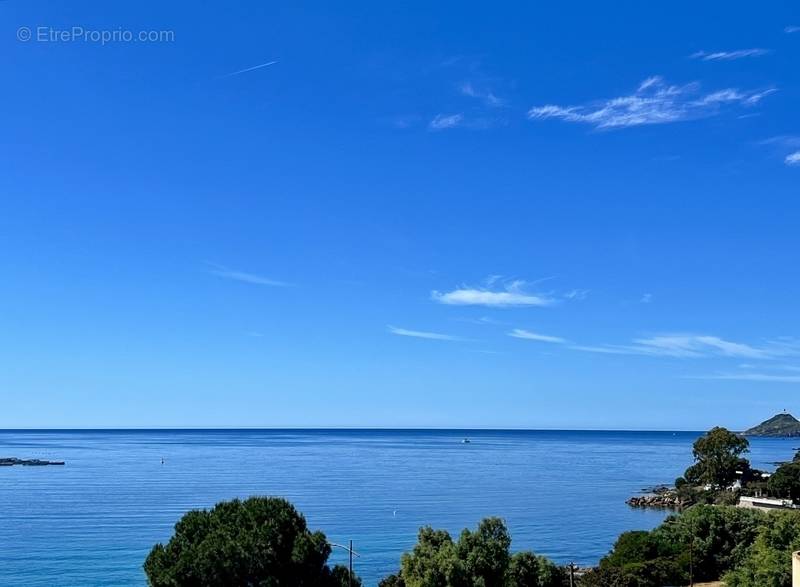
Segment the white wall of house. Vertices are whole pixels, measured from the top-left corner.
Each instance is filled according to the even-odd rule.
[[[793,554],[793,562],[792,560],[793,568],[793,587],[800,587],[800,551]]]

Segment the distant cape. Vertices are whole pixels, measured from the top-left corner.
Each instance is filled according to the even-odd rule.
[[[743,432],[744,436],[779,437],[800,437],[800,421],[790,414],[785,412],[774,416],[758,425]]]

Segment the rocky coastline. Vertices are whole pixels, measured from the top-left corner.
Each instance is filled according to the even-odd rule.
[[[666,486],[660,486],[651,489],[640,495],[629,498],[626,502],[629,506],[639,508],[667,509],[676,510],[680,510],[692,504],[678,495],[677,491],[674,488]]]
[[[36,466],[65,465],[64,461],[53,461],[37,459],[21,459],[11,457],[13,458],[0,458],[0,467],[5,466],[13,466],[17,465],[26,466]]]

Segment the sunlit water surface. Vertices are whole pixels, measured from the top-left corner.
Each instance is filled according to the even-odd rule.
[[[514,549],[531,549],[561,562],[596,563],[621,531],[655,527],[665,514],[628,508],[624,500],[647,486],[671,482],[691,461],[691,445],[698,433],[672,432],[510,431],[246,430],[156,431],[0,431],[0,457],[42,458],[67,461],[64,467],[0,467],[0,586],[145,586],[142,563],[154,543],[168,540],[174,523],[189,509],[209,507],[221,500],[252,495],[286,496],[304,513],[311,528],[323,530],[334,543],[352,539],[359,554],[355,568],[369,586],[398,568],[400,554],[414,545],[417,528],[427,524],[456,533],[490,515],[503,516],[512,532]],[[775,461],[789,460],[800,440],[753,439],[751,458],[755,466],[771,469]],[[334,553],[334,562],[345,562],[344,554]]]

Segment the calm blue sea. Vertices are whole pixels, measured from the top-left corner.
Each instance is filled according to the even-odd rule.
[[[671,482],[691,461],[691,445],[698,433],[676,432],[315,430],[164,430],[155,431],[0,431],[0,456],[65,460],[66,467],[0,467],[0,586],[141,586],[146,583],[141,565],[152,544],[169,539],[173,525],[186,510],[211,506],[219,500],[256,495],[284,496],[294,502],[305,515],[311,528],[322,529],[333,542],[352,540],[361,555],[355,566],[367,585],[375,585],[379,578],[397,569],[400,554],[414,545],[417,529],[424,523],[456,533],[489,515],[503,516],[510,527],[514,549],[530,549],[562,562],[595,563],[607,551],[620,531],[652,528],[664,518],[659,512],[630,509],[624,499],[646,487]],[[789,459],[800,440],[753,439],[751,459],[758,467],[772,468],[772,462]]]

